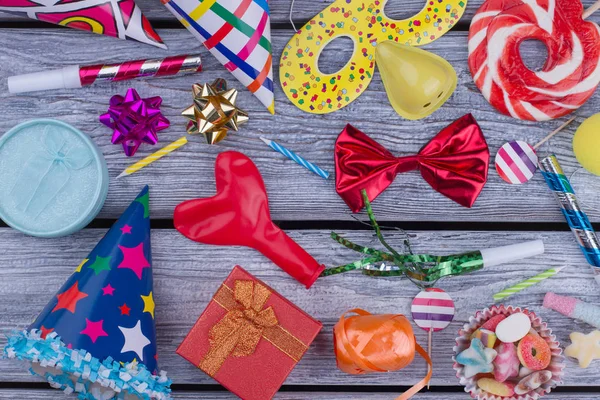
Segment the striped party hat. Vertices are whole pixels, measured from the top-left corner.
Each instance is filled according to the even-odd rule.
[[[274,96],[269,5],[266,0],[161,0],[165,5],[196,38],[242,83],[253,93],[270,112],[274,115]]]

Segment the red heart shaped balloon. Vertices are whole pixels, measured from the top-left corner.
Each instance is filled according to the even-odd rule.
[[[261,175],[254,163],[246,156],[238,152],[228,151],[218,155],[215,168],[217,194],[210,198],[185,201],[176,207],[174,215],[174,223],[177,230],[190,239],[201,243],[217,245],[239,245],[253,248],[259,251],[285,271],[308,288],[313,284],[325,267],[321,265],[300,246],[272,222],[269,210],[267,193]]]

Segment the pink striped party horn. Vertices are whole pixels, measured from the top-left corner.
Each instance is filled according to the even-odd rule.
[[[103,64],[83,66],[74,65],[54,70],[14,76],[8,78],[9,93],[19,93],[46,90],[77,88],[91,85],[99,81],[117,81],[133,79],[143,77],[154,77],[169,76],[202,71],[202,64],[200,55],[181,55],[161,59],[128,61],[116,64]]]

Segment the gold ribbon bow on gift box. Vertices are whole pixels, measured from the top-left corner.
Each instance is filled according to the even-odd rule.
[[[210,350],[199,364],[199,368],[211,376],[215,375],[229,356],[236,357],[242,357],[252,355],[255,351],[261,339],[265,339],[296,362],[298,362],[308,348],[306,345],[280,325],[272,306],[263,308],[272,293],[267,287],[250,280],[236,280],[232,289],[223,284],[212,299],[229,312],[209,330]]]

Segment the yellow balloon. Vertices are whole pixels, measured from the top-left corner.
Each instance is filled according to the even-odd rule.
[[[576,157],[581,166],[593,174],[600,175],[600,112],[588,118],[580,125],[575,134],[573,140],[573,150]]]
[[[452,66],[443,58],[427,51],[391,41],[384,41],[377,46],[375,52],[376,63],[380,73],[389,100],[395,111],[401,116],[410,120],[421,119],[429,115],[442,106],[455,90],[457,83],[457,75]]]

